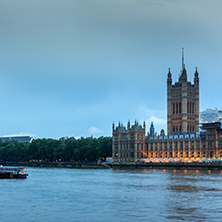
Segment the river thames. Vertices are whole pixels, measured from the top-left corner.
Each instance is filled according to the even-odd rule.
[[[111,221],[115,222],[144,221],[222,221],[222,171],[162,170],[147,169],[145,170],[83,169],[43,168],[27,168],[29,175],[28,179],[4,179],[0,180],[1,194],[0,217],[0,222],[8,221],[12,222],[19,221],[48,221],[91,221],[96,222]]]

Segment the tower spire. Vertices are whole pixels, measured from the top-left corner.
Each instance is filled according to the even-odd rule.
[[[184,60],[184,48],[182,48],[182,71],[185,67]]]

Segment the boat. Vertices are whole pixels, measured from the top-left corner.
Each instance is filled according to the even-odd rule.
[[[15,178],[27,178],[28,175],[25,169],[25,167],[3,167],[1,164],[0,169],[0,179]]]

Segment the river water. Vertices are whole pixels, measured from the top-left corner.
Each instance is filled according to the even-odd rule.
[[[222,221],[222,171],[204,171],[178,170],[145,170],[83,169],[35,168],[27,168],[29,175],[29,179],[4,179],[0,180],[0,222],[8,221],[12,222],[19,221],[42,221],[52,222],[59,221],[75,221],[106,222],[153,221]]]

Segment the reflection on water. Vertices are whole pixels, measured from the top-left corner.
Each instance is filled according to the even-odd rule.
[[[222,195],[221,191],[222,187],[222,181],[221,177],[220,172],[210,172],[201,171],[203,172],[197,171],[186,170],[182,171],[178,171],[173,173],[169,173],[170,177],[169,178],[167,189],[170,192],[167,192],[168,198],[169,199],[166,218],[169,219],[191,221],[220,221],[222,205]]]
[[[69,169],[29,168],[28,172],[30,176],[27,180],[0,180],[0,186],[1,190],[0,221],[91,221],[118,221],[122,222],[129,221],[221,221],[222,215],[222,178],[221,171],[210,171],[212,172],[197,170],[163,170],[151,169],[119,170],[108,169],[108,170]]]

